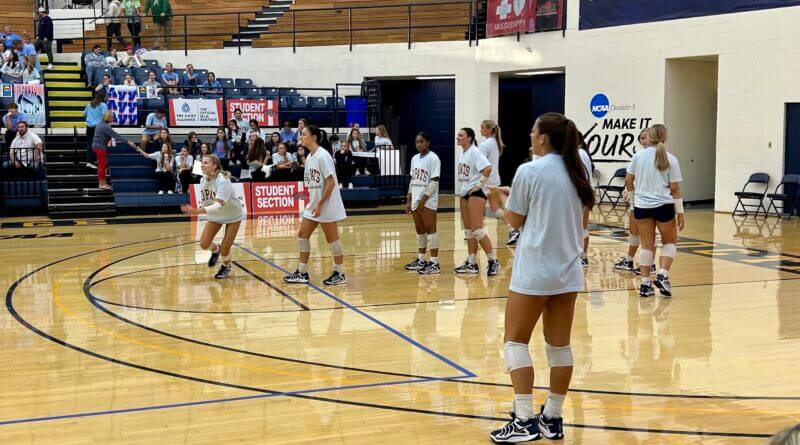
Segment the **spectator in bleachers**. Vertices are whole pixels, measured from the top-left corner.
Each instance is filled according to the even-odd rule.
[[[6,129],[5,136],[5,150],[7,151],[16,137],[17,135],[17,130],[19,122],[25,121],[27,118],[23,113],[19,111],[19,107],[16,103],[12,102],[7,105],[7,112],[3,118],[3,124]]]
[[[180,81],[179,75],[174,70],[173,63],[167,63],[165,66],[165,70],[162,74],[161,78],[162,84],[166,87],[171,87],[167,89],[167,94],[173,94],[178,92],[178,88]]]
[[[91,53],[87,53],[84,57],[84,61],[86,69],[87,82],[90,86],[94,86],[96,73],[104,68],[104,62],[105,58],[102,54],[102,49],[100,45],[94,45]]]
[[[37,68],[34,60],[29,57],[25,57],[26,65],[22,73],[22,82],[26,84],[40,84],[42,79],[41,74]]]
[[[232,145],[231,141],[227,139],[225,128],[220,127],[217,131],[215,140],[212,143],[212,154],[219,158],[223,166],[223,168],[227,170],[230,165],[231,157],[231,151]]]
[[[172,18],[172,9],[169,0],[147,0],[144,10],[144,15],[152,15],[154,24],[156,28],[156,39],[152,50],[159,50],[162,37],[165,41],[164,50],[168,50],[171,42],[172,26],[171,22]]]
[[[4,42],[0,41],[0,57],[4,63],[8,58],[13,52],[14,51],[11,51],[10,47],[6,46]]]
[[[200,84],[199,80],[200,76],[194,69],[193,64],[189,64],[186,66],[186,70],[182,76],[180,84],[184,89],[182,94],[187,95],[196,95],[199,93],[197,88]]]
[[[43,156],[43,145],[41,139],[33,131],[29,130],[27,122],[23,120],[17,124],[17,129],[16,136],[10,145],[9,160],[4,164],[4,168],[8,168],[27,169],[34,172],[41,167]]]
[[[143,86],[148,89],[148,97],[151,96],[150,91],[155,92],[152,95],[160,97],[164,91],[160,87],[161,84],[156,80],[156,75],[155,71],[148,71],[148,80],[143,83]]]
[[[256,133],[261,140],[266,140],[266,133],[264,129],[260,129],[257,119],[251,119],[249,122],[249,128],[247,132],[247,137],[249,141],[249,139],[251,134]]]
[[[247,140],[247,135],[246,131],[247,125],[244,127],[240,127],[237,121],[232,118],[228,123],[227,135],[229,140],[231,140],[234,145],[238,144],[242,149],[245,145]]]
[[[132,74],[126,74],[123,82],[123,86],[129,86],[136,87],[137,85],[134,79],[131,75]]]
[[[129,45],[126,49],[126,52],[119,56],[119,66],[131,68],[132,67],[141,67],[145,66],[145,64],[141,56],[141,55],[135,53],[134,47]]]
[[[222,94],[222,86],[218,80],[216,80],[216,76],[214,72],[209,72],[206,80],[202,83],[201,92],[207,94]],[[239,110],[240,114],[242,112]]]
[[[140,35],[141,33],[141,5],[140,0],[122,0],[122,7],[126,17],[127,27],[131,36],[133,46],[137,49],[142,47]]]
[[[358,128],[352,128],[348,136],[347,140],[350,150],[354,152],[367,152],[367,147],[366,142],[364,141],[360,131]],[[355,159],[356,175],[362,175],[366,174],[367,163],[365,158],[358,157],[360,158]]]
[[[48,57],[48,70],[53,69],[53,61],[54,61],[52,48],[53,38],[53,22],[45,8],[41,7],[38,10],[38,14],[39,20],[37,34],[37,39],[34,46],[42,48]]]
[[[141,139],[141,145],[146,148],[150,141],[154,139],[158,139],[160,134],[161,130],[167,128],[167,121],[165,116],[166,110],[162,108],[158,108],[154,112],[149,114],[146,119],[145,126],[142,132]]]
[[[103,92],[107,94],[108,92],[108,87],[112,86],[114,84],[113,80],[109,74],[104,74],[102,80],[102,82],[98,84],[95,88],[95,92],[103,91]]]
[[[189,193],[189,185],[193,182],[192,173],[194,157],[190,154],[188,146],[182,147],[180,153],[175,158],[175,169],[177,172],[178,179],[181,185],[181,193]]]
[[[104,62],[104,67],[112,69],[120,66],[120,61],[116,49],[111,48],[109,55],[105,57]]]
[[[209,145],[209,144],[205,143],[201,143],[198,157],[201,159],[205,156],[207,155],[211,155],[213,154]]]
[[[295,135],[295,142],[293,143],[296,143],[297,137],[308,124],[307,120],[304,118],[302,118],[298,120],[298,126]],[[327,137],[325,139],[327,142]]]
[[[269,139],[266,143],[266,146],[269,152],[273,153],[277,152],[277,147],[282,141],[279,132],[272,132]],[[290,144],[289,142],[286,143]]]
[[[22,75],[23,67],[19,60],[19,56],[15,53],[13,51],[0,68],[0,72],[8,77],[11,83],[22,83]]]
[[[286,141],[296,145],[297,139],[297,133],[292,129],[289,121],[285,121],[282,129],[279,133],[281,141]]]
[[[183,147],[187,148],[190,155],[196,158],[200,152],[200,146],[202,142],[199,137],[195,132],[191,132],[187,134],[187,139],[183,143]]]
[[[274,171],[271,177],[273,179],[287,181],[291,179],[291,175],[294,165],[295,160],[292,154],[288,153],[288,147],[286,142],[278,143],[277,152],[272,155],[272,162],[274,166]]]
[[[158,195],[174,193],[176,179],[175,174],[175,157],[172,149],[172,145],[168,143],[162,143],[160,151],[148,154],[139,147],[138,152],[144,157],[156,161],[156,167],[155,171],[158,182]]]
[[[263,140],[254,135],[250,143],[246,160],[252,181],[264,181],[266,178],[266,174],[262,169],[263,166],[268,165],[270,157]]]
[[[24,57],[28,57],[32,58],[35,63],[37,69],[41,72],[41,67],[40,63],[38,59],[38,53],[33,44],[25,43],[20,40],[15,40],[13,43],[13,48],[19,57],[22,62]]]
[[[107,184],[106,179],[108,165],[107,164],[107,148],[112,138],[118,143],[119,141],[126,143],[132,148],[138,150],[135,144],[113,130],[110,125],[113,120],[113,112],[107,111],[103,116],[103,120],[96,128],[92,144],[97,160],[97,174],[99,183],[98,187],[105,190],[112,190],[111,186]]]
[[[388,131],[384,125],[378,125],[376,128],[375,146],[380,148],[389,149],[393,149],[393,143],[388,133]]]
[[[22,40],[22,37],[17,34],[13,33],[11,25],[6,25],[2,34],[0,34],[0,39],[2,39],[7,48],[11,48],[15,40]]]
[[[293,180],[304,180],[304,173],[307,155],[307,151],[305,147],[301,145],[297,145],[297,151],[295,154],[295,163],[293,173]]]
[[[331,145],[331,148],[333,151],[335,153],[340,150],[341,146],[341,142],[339,136],[336,134],[331,134],[329,138],[329,141]]]
[[[158,144],[156,148],[157,148],[166,143],[173,147],[174,145],[169,129],[165,128],[162,128],[159,133],[155,141]],[[158,150],[153,150],[156,151]]]
[[[340,189],[343,189],[345,184],[350,188],[352,188],[351,178],[353,174],[354,168],[353,156],[347,141],[345,141],[340,144],[339,149],[335,151],[334,159],[335,158],[336,175],[340,183]]]
[[[84,112],[86,125],[87,147],[87,162],[86,166],[93,169],[97,169],[95,156],[92,145],[96,128],[102,121],[105,114],[108,110],[106,103],[106,94],[103,90],[95,93],[91,102],[86,105]]]
[[[249,121],[243,118],[243,114],[241,108],[236,108],[234,111],[234,116],[233,120],[235,120],[238,127],[242,131],[246,132],[249,127]]]
[[[124,11],[120,3],[120,0],[111,0],[106,8],[108,8],[104,17],[106,24],[107,48],[110,52],[112,49],[112,38],[116,37],[117,40],[124,48],[127,44],[122,36],[121,27],[121,18],[124,14]]]

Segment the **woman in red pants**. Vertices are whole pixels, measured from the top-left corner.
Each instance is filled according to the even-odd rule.
[[[110,124],[113,120],[113,116],[112,112],[108,111],[103,114],[103,120],[96,128],[92,143],[93,150],[97,158],[97,173],[100,189],[111,190],[111,186],[107,184],[106,180],[107,168],[107,146],[112,138],[119,142],[120,141],[127,143],[131,148],[136,149],[136,145],[119,134],[111,128]]]

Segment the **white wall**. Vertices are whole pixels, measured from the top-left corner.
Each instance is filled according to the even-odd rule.
[[[268,49],[246,49],[240,57],[235,50],[193,51],[187,59],[182,52],[159,53],[158,59],[182,65],[188,62],[216,71],[220,77],[251,77],[261,85],[308,87],[332,86],[337,82],[358,82],[367,77],[451,74],[456,76],[456,126],[477,126],[480,121],[497,115],[497,72],[566,67],[566,113],[584,130],[604,121],[591,115],[588,103],[596,93],[605,93],[613,104],[626,109],[613,111],[603,119],[651,119],[654,123],[664,120],[666,59],[717,55],[719,63],[715,206],[719,211],[730,211],[734,205],[733,194],[752,171],[765,171],[776,179],[783,173],[784,102],[800,101],[800,50],[800,7],[795,7],[583,31],[577,31],[579,0],[569,0],[569,29],[564,37],[558,32],[523,36],[520,43],[512,36],[481,41],[479,47],[470,47],[467,42],[420,43],[407,50],[405,44],[356,46],[351,54],[346,46],[333,47],[299,48],[295,55],[290,48]],[[608,154],[608,158],[618,163],[598,163],[604,183],[610,171],[625,165],[625,156]],[[612,138],[630,130],[600,130],[601,136]]]

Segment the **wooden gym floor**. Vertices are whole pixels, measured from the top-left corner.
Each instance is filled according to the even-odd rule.
[[[502,358],[503,314],[514,250],[502,246],[497,250],[504,269],[499,277],[456,278],[450,269],[465,258],[463,238],[452,211],[440,214],[443,274],[424,278],[401,268],[415,256],[415,238],[410,218],[390,211],[355,211],[341,227],[349,285],[331,288],[282,284],[283,271],[295,267],[297,217],[267,217],[248,221],[234,250],[235,276],[216,283],[195,243],[201,226],[180,217],[51,222],[43,219],[6,219],[0,231],[0,257],[6,302],[0,313],[0,443],[300,443],[489,443],[487,433],[505,421],[512,395]],[[624,212],[595,211],[587,283],[589,291],[579,297],[572,342],[576,360],[572,389],[565,405],[566,444],[764,443],[769,435],[800,420],[800,223],[746,219],[699,210],[689,212],[673,274],[674,298],[638,298],[636,278],[611,269],[628,244],[619,229]],[[321,235],[313,237],[312,282],[319,283],[332,269],[327,246]],[[539,327],[532,342],[538,387],[546,385],[548,372]],[[504,241],[507,229],[487,220],[488,232]],[[547,392],[537,389],[535,400],[541,404]]]

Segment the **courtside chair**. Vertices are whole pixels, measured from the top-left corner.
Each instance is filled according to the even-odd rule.
[[[598,205],[605,203],[611,204],[615,208],[621,201],[624,190],[625,190],[624,181],[627,175],[627,168],[621,168],[617,170],[606,185],[601,185],[597,188],[601,191],[601,196]],[[623,182],[623,185],[616,185],[613,183],[619,182],[620,178]]]
[[[796,174],[788,174],[783,177],[773,193],[765,195],[771,200],[767,208],[767,214],[777,216],[781,218],[785,215],[790,219],[796,209],[798,201],[800,198],[800,175]],[[795,190],[787,192],[786,185],[794,185]],[[781,202],[781,209],[779,212],[775,201]],[[773,208],[776,213],[769,213]]]
[[[750,176],[741,192],[734,192],[737,198],[737,202],[733,212],[734,216],[744,215],[745,216],[749,215],[748,208],[752,209],[756,208],[755,215],[757,217],[759,213],[762,209],[766,217],[767,211],[764,206],[763,201],[768,190],[769,176],[767,173],[755,173]],[[757,184],[764,187],[762,191],[746,191],[751,184]]]

